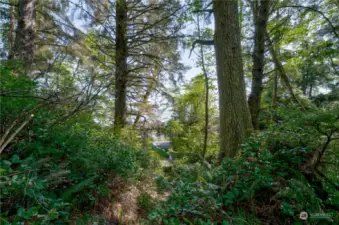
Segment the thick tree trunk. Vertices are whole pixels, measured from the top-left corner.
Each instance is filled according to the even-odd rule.
[[[37,0],[19,0],[18,11],[18,25],[16,30],[15,41],[12,51],[14,59],[17,59],[22,61],[24,65],[26,73],[29,75],[32,69],[32,65],[34,61],[34,53],[36,37],[36,14]]]
[[[115,135],[120,136],[123,126],[124,128],[126,117],[126,93],[128,76],[127,63],[127,55],[128,57],[127,48],[127,5],[126,0],[117,0],[116,3],[116,63],[115,86],[115,102],[114,125],[114,129]]]
[[[214,35],[217,68],[217,72],[219,95],[220,127],[220,150],[219,159],[221,160],[225,157],[234,157],[238,151],[240,145],[252,128],[249,110],[247,104],[241,51],[240,32],[238,9],[238,1],[236,0],[223,1],[215,0],[213,3],[213,7],[215,18],[215,37]]]
[[[261,96],[263,88],[264,55],[265,49],[265,35],[267,23],[269,15],[269,8],[270,2],[267,0],[261,0],[255,3],[258,3],[253,5],[253,15],[255,26],[255,38],[254,49],[252,57],[253,62],[252,75],[252,82],[251,93],[248,102],[251,114],[252,123],[254,129],[259,130],[259,116],[261,101]]]

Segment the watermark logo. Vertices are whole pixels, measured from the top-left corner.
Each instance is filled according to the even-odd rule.
[[[315,214],[311,214],[310,217],[312,219],[328,219],[330,220],[335,217],[335,214],[333,213],[313,213]]]
[[[333,221],[333,217],[334,219],[336,215],[333,213],[316,213],[308,214],[307,212],[303,211],[299,214],[299,218],[304,221],[308,220],[306,219],[317,220],[321,220],[325,219],[326,220]]]
[[[302,220],[306,221],[308,217],[308,213],[304,211],[300,213],[299,218]]]

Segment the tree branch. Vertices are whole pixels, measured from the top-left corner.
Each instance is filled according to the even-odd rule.
[[[209,12],[207,13],[212,14],[213,13],[213,9],[205,9],[201,10],[196,10],[192,12],[194,13],[205,12]]]
[[[321,15],[327,22],[330,26],[332,30],[332,31],[337,38],[339,38],[339,34],[336,32],[336,28],[335,27],[329,19],[330,18],[326,17],[324,13],[314,8],[308,6],[294,5],[285,5],[287,6],[282,6],[278,7],[274,10],[273,11],[273,12],[279,9],[284,8],[300,8],[311,11],[315,12]]]
[[[19,6],[19,4],[12,4],[14,3],[0,1],[0,5],[1,4],[12,6],[16,6],[15,7]]]
[[[22,123],[20,127],[18,127],[15,131],[1,147],[0,145],[0,155],[2,152],[5,148],[12,140],[23,128],[34,116],[34,114],[31,115],[31,116]]]
[[[27,115],[30,114],[36,110],[44,106],[44,104],[40,104],[31,109],[23,113],[18,117],[14,120],[14,122],[9,126],[11,127],[7,128],[5,132],[0,141],[0,146],[2,146],[5,141],[5,140],[10,132],[15,126],[19,121]]]
[[[214,40],[203,40],[197,39],[199,40],[195,40],[192,45],[192,47],[190,51],[189,57],[190,59],[191,54],[194,49],[196,44],[211,46],[214,45]]]

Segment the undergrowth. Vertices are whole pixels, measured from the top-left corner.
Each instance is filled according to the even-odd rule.
[[[172,192],[167,201],[158,201],[155,207],[150,208],[148,212],[149,224],[198,224],[202,225],[213,224],[301,224],[305,223],[299,218],[300,212],[307,212],[309,216],[308,224],[338,224],[339,218],[339,191],[336,182],[336,157],[330,159],[324,150],[323,160],[333,161],[332,172],[328,172],[329,179],[320,172],[326,168],[321,162],[312,164],[312,157],[326,146],[326,151],[336,154],[335,138],[327,144],[328,138],[324,134],[337,134],[339,125],[335,116],[338,110],[336,108],[327,110],[311,110],[307,113],[296,110],[279,109],[277,113],[284,122],[279,121],[268,125],[265,131],[247,140],[237,158],[233,159],[226,158],[220,165],[212,164],[211,168],[206,167],[206,163],[198,163],[191,165],[176,163],[166,176],[157,177],[158,190]]]
[[[0,197],[0,223],[5,225],[16,224],[70,224],[90,213],[93,213],[98,201],[102,198],[107,197],[111,191],[107,180],[117,177],[127,180],[140,179],[145,169],[152,165],[149,160],[148,153],[125,145],[116,140],[109,129],[99,127],[93,120],[92,113],[82,112],[75,117],[68,119],[66,124],[62,121],[55,122],[55,118],[64,114],[67,108],[48,104],[40,107],[41,103],[38,98],[26,98],[3,96],[1,100],[1,134],[3,135],[16,119],[20,118],[20,123],[14,126],[14,130],[34,112],[34,118],[14,137],[1,154],[0,167],[0,184],[1,188]],[[27,78],[13,75],[5,68],[1,68],[1,93],[14,93],[18,90],[25,90],[29,92],[39,92],[37,84]]]

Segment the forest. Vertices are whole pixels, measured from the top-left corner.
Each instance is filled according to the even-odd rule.
[[[0,0],[0,225],[52,224],[93,225],[339,225],[339,0]]]

